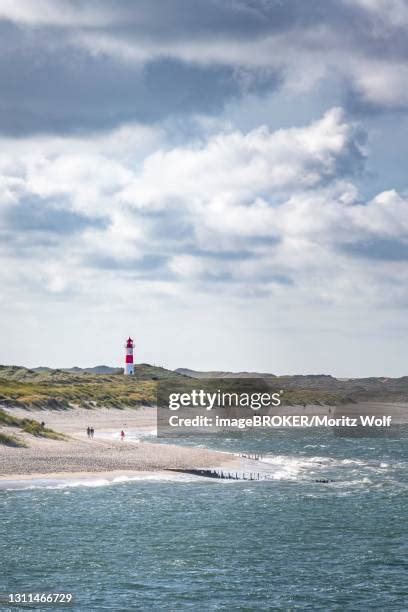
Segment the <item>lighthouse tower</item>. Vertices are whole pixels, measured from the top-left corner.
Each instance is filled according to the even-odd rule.
[[[133,352],[134,344],[133,340],[129,337],[126,342],[125,346],[126,350],[125,364],[124,373],[126,375],[133,375],[134,373]]]

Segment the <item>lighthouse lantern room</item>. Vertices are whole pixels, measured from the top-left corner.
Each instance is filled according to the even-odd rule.
[[[125,363],[124,374],[127,375],[132,375],[134,374],[133,351],[134,345],[134,341],[129,336],[128,338],[125,345],[126,350]]]

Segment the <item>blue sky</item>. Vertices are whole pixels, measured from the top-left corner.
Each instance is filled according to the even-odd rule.
[[[0,0],[0,354],[0,363],[55,366],[121,364],[123,339],[131,334],[136,340],[136,360],[172,367],[269,371],[277,373],[329,373],[340,376],[407,375],[408,233],[407,155],[408,143],[408,4],[403,0],[168,0],[164,1]]]

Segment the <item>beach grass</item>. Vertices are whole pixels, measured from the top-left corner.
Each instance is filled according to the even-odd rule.
[[[63,440],[66,438],[64,435],[53,430],[45,427],[39,422],[33,419],[23,418],[22,419],[11,415],[0,408],[0,424],[9,427],[16,427],[20,429],[20,431],[30,434],[34,436],[48,438],[58,440]],[[20,446],[23,444],[12,444],[13,440],[19,442],[16,438],[7,434],[2,434],[2,439],[0,439],[0,443],[9,445],[10,446]]]
[[[0,432],[0,445],[2,445],[14,447],[25,447],[26,445],[20,440],[15,437],[16,436],[5,434]]]
[[[181,375],[160,367],[141,364],[137,366],[135,375],[127,378],[123,373],[95,374],[84,371],[80,373],[62,370],[32,370],[15,366],[0,366],[0,406],[36,409],[66,409],[77,407],[93,409],[99,407],[123,409],[129,407],[137,408],[143,405],[154,405],[156,401],[156,387],[158,381],[174,377],[181,379],[186,378]]]
[[[134,376],[124,376],[122,371],[111,368],[110,372],[106,373],[107,367],[103,366],[94,369],[103,371],[98,373],[72,368],[67,370],[44,368],[31,369],[15,366],[0,366],[0,405],[9,408],[67,410],[76,407],[90,410],[103,407],[121,409],[156,405],[157,386],[160,381],[172,382],[182,389],[196,386],[197,379],[161,367],[137,363]],[[260,377],[267,390],[272,392],[284,389],[281,399],[283,405],[291,406],[300,405],[337,405],[353,401],[347,390],[342,388],[339,382],[328,377],[292,377]],[[234,378],[222,378],[223,385],[234,384]],[[213,380],[216,389],[221,378],[217,378]]]
[[[73,381],[68,378],[63,382],[51,379],[34,382],[0,379],[0,406],[33,409],[46,409],[65,410],[75,407],[93,409],[102,407],[119,409],[132,408],[137,408],[144,405],[153,406],[156,402],[157,380],[139,380],[123,376],[81,375],[83,376],[72,376]],[[320,389],[294,389],[286,390],[282,397],[282,405],[334,405],[344,403],[345,399],[351,401],[340,394],[333,393]],[[196,386],[196,380],[191,379],[181,384]]]
[[[21,419],[21,427],[23,431],[32,435],[35,436],[53,439],[58,440],[64,440],[66,436],[53,430],[45,427],[41,425],[38,421],[31,419]]]
[[[63,383],[50,381],[30,382],[13,381],[0,379],[0,403],[6,406],[51,409],[68,409],[73,406],[91,409],[100,406],[115,408],[136,407],[143,405],[152,405],[155,401],[155,381],[141,381],[136,384],[123,376],[119,377],[113,376],[95,380],[92,376],[89,380],[68,382]]]

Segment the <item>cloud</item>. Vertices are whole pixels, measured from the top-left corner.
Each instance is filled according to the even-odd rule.
[[[137,64],[126,64],[111,56],[95,56],[72,44],[62,35],[60,41],[56,34],[51,35],[47,44],[42,43],[43,32],[35,31],[32,35],[4,24],[0,28],[5,34],[6,43],[0,44],[0,81],[7,85],[2,88],[0,112],[0,133],[11,136],[21,136],[34,133],[78,134],[110,129],[134,121],[146,124],[154,124],[169,117],[200,114],[211,115],[220,111],[226,101],[238,96],[241,91],[240,81],[235,76],[233,66],[206,66],[194,67],[171,58],[158,58],[143,67]],[[269,75],[262,80],[272,87],[275,76]],[[261,85],[261,77],[253,83]]]
[[[123,130],[87,144],[82,140],[42,139],[41,148],[26,140],[14,144],[14,153],[0,160],[2,258],[11,261],[17,279],[27,284],[27,262],[30,258],[30,290],[76,295],[76,299],[100,295],[107,286],[111,295],[149,288],[155,295],[210,294],[261,297],[273,295],[277,301],[332,302],[375,300],[384,301],[384,277],[388,277],[388,302],[407,300],[405,267],[398,265],[406,260],[405,242],[408,229],[408,200],[393,190],[384,192],[363,202],[355,183],[365,171],[366,139],[360,126],[350,121],[341,109],[333,108],[317,121],[302,127],[272,131],[263,126],[245,133],[230,128],[183,146],[171,146],[162,135],[152,135],[151,145],[132,156],[130,143],[137,139],[138,127],[124,135]],[[20,248],[16,249],[9,237],[14,235]],[[109,142],[117,146],[109,150]]]
[[[296,0],[283,3],[254,3],[242,1],[226,5],[221,2],[206,3],[205,7],[199,2],[197,6],[198,14],[205,13],[205,19],[191,20],[182,2],[174,1],[171,8],[160,16],[145,4],[131,27],[93,30],[77,33],[74,43],[99,56],[113,56],[126,63],[146,64],[159,58],[171,58],[197,66],[236,66],[236,74],[256,74],[268,70],[281,76],[281,85],[289,92],[308,92],[322,80],[329,80],[335,73],[342,82],[343,88],[348,86],[352,95],[367,104],[384,109],[406,108],[408,101],[406,95],[408,76],[408,48],[404,27],[408,19],[407,7],[403,0],[361,0],[357,2],[322,0],[309,4]],[[144,25],[146,34],[138,32]]]
[[[356,127],[344,121],[341,109],[332,109],[320,120],[304,128],[294,128],[272,132],[265,126],[252,130],[246,134],[236,131],[215,136],[203,144],[198,143],[192,147],[181,147],[167,151],[158,151],[145,160],[141,174],[121,193],[121,198],[137,208],[160,209],[181,197],[190,199],[227,198],[233,199],[235,204],[273,192],[275,197],[284,192],[315,187],[333,179],[361,172],[364,161],[364,134]],[[197,192],[197,176],[202,177],[202,191]],[[156,179],[160,175],[160,184]]]
[[[346,94],[342,103],[353,109],[371,108],[388,112],[408,108],[408,47],[404,29],[407,13],[404,3],[397,0],[340,0],[319,0],[311,4],[296,0],[255,3],[243,0],[226,3],[220,0],[196,1],[194,11],[187,9],[184,0],[178,0],[158,5],[144,0],[135,4],[124,1],[86,2],[79,0],[43,0],[36,2],[3,0],[0,4],[0,81],[4,83],[0,116],[0,130],[3,134],[18,135],[48,133],[71,134],[109,130],[129,122],[152,124],[172,118],[201,115],[218,115],[227,103],[250,92],[261,95],[281,89],[288,97],[308,94],[323,83],[328,85],[337,79]]]
[[[124,16],[119,13],[111,9],[114,7],[106,7],[94,1],[89,2],[74,2],[67,0],[60,0],[56,3],[55,0],[36,0],[36,2],[31,2],[31,0],[21,0],[17,3],[12,0],[2,0],[0,6],[0,19],[7,20],[18,24],[35,27],[42,26],[56,26],[60,27],[83,26],[94,27],[112,25],[120,17],[122,21]]]
[[[158,355],[171,366],[189,365],[225,367],[328,371],[343,354],[343,375],[355,375],[378,358],[377,371],[382,375],[385,358],[400,373],[406,349],[404,313],[408,302],[407,254],[408,202],[403,168],[408,82],[407,6],[405,0],[267,0],[194,0],[194,11],[186,0],[168,2],[95,0],[0,0],[0,284],[0,330],[3,360],[37,363],[39,359],[65,365],[81,355],[86,362],[119,361],[122,355],[102,351],[117,344],[117,337],[134,329],[144,349],[143,360],[155,361]],[[198,346],[201,362],[191,363],[191,346]],[[59,336],[67,351],[62,357],[54,336]],[[400,342],[399,365],[393,353]],[[381,342],[381,351],[374,350],[374,339]]]
[[[404,0],[343,0],[346,5],[355,6],[359,6],[378,20],[379,24],[385,25],[388,24],[392,27],[401,28],[401,29],[408,24],[408,7]]]
[[[66,204],[35,197],[20,200],[17,206],[13,206],[6,210],[3,221],[9,232],[13,235],[16,231],[21,233],[30,232],[35,232],[41,234],[75,234],[92,225],[94,227],[103,226],[103,222],[99,219],[91,219],[68,209]]]
[[[3,360],[36,364],[41,360],[65,365],[80,358],[83,365],[101,360],[118,364],[122,356],[103,347],[118,345],[118,337],[135,328],[143,353],[139,360],[154,362],[158,357],[172,367],[191,360],[191,345],[200,346],[198,367],[227,367],[278,370],[270,365],[279,354],[279,370],[322,371],[338,367],[334,361],[327,366],[328,346],[340,346],[344,365],[340,375],[372,374],[371,366],[361,371],[361,341],[369,357],[374,355],[372,336],[386,344],[391,359],[397,334],[385,337],[385,331],[403,324],[407,302],[408,200],[404,193],[389,189],[365,198],[358,187],[370,163],[370,142],[361,126],[339,108],[333,108],[317,119],[299,127],[274,130],[264,125],[245,131],[220,121],[211,122],[206,133],[193,133],[189,142],[179,142],[170,126],[151,127],[132,124],[97,135],[8,137],[0,139],[0,306],[1,337],[13,339],[11,353],[4,352]],[[64,354],[53,353],[55,335],[62,339]],[[377,370],[382,375],[384,355],[381,350]],[[32,351],[18,357],[21,345]],[[354,360],[351,372],[350,345]]]

